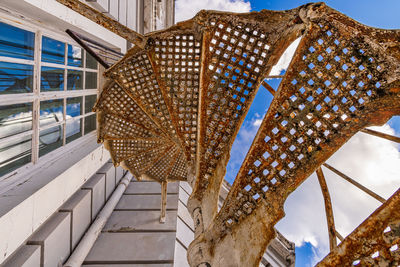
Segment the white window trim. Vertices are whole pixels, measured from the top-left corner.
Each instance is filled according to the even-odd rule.
[[[97,73],[97,88],[100,84],[99,63],[97,69],[92,69],[86,68],[86,52],[82,49],[83,54],[82,61],[82,67],[68,66],[68,44],[79,46],[73,39],[63,34],[39,27],[25,20],[6,14],[0,18],[0,22],[25,30],[35,33],[34,52],[34,60],[21,59],[10,57],[0,56],[0,61],[14,63],[24,64],[33,66],[33,84],[32,93],[12,94],[1,95],[0,100],[0,105],[9,105],[27,103],[32,103],[32,129],[22,133],[2,139],[0,144],[14,141],[26,136],[32,136],[31,162],[22,166],[15,170],[0,177],[0,192],[4,190],[3,186],[5,186],[2,181],[6,180],[20,171],[27,167],[34,168],[39,161],[45,161],[46,155],[39,158],[39,139],[40,131],[56,126],[63,125],[64,129],[63,131],[62,146],[53,151],[64,150],[66,143],[66,133],[67,123],[72,122],[77,120],[81,120],[81,135],[78,139],[85,137],[85,118],[96,113],[91,112],[85,113],[85,96],[94,95],[98,95],[98,89],[84,89],[86,85],[86,72]],[[63,120],[49,125],[39,127],[40,111],[40,101],[52,100],[55,99],[63,99]],[[42,41],[42,35],[64,43],[65,55],[65,60],[64,64],[56,64],[41,61]],[[40,92],[41,70],[42,67],[52,67],[64,70],[64,86],[63,91]],[[66,119],[66,105],[67,99],[74,97],[82,97],[82,114],[72,118]],[[82,90],[67,90],[67,81],[68,70],[77,70],[82,71]],[[76,143],[75,139],[72,143]],[[50,151],[49,154],[54,154]]]

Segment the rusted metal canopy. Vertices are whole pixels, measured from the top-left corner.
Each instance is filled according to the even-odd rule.
[[[377,211],[336,247],[336,236],[341,237],[335,229],[329,193],[320,166],[356,133],[370,125],[381,125],[400,112],[400,31],[379,29],[367,27],[320,3],[305,5],[289,11],[264,11],[239,14],[210,11],[202,11],[192,19],[178,24],[166,30],[152,33],[143,36],[123,27],[119,30],[118,23],[96,13],[78,1],[58,0],[80,13],[121,35],[136,45],[121,59],[104,73],[111,80],[104,88],[95,108],[99,121],[98,138],[110,151],[113,161],[131,171],[137,178],[152,179],[161,182],[180,180],[189,181],[193,188],[188,207],[195,222],[196,238],[189,247],[188,259],[191,266],[257,266],[266,247],[275,235],[274,226],[284,215],[283,206],[288,195],[317,170],[325,200],[332,251],[319,265],[395,264],[399,264],[399,192],[383,203]],[[275,96],[221,210],[217,212],[218,195],[230,155],[230,149],[258,89],[286,48],[299,36],[301,41],[277,91],[266,88]],[[352,182],[366,192],[370,192],[356,182]],[[379,250],[379,257],[370,256]]]

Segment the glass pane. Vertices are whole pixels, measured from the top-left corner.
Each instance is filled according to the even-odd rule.
[[[94,107],[96,100],[97,96],[95,95],[88,95],[90,96],[85,96],[85,113],[87,113],[92,112],[92,108]]]
[[[41,58],[43,62],[49,62],[53,63],[64,64],[65,60],[65,44],[62,42],[43,36],[42,39],[42,53]]]
[[[72,70],[68,70],[67,79],[67,90],[78,90],[83,89],[83,72],[81,71]]]
[[[97,72],[85,72],[86,77],[85,85],[85,89],[97,89]]]
[[[95,58],[88,53],[86,51],[86,68],[95,69],[97,69],[97,62]]]
[[[83,65],[83,55],[82,48],[72,45],[69,44],[68,47],[68,65],[71,66],[82,67]]]
[[[0,146],[0,176],[4,175],[30,162],[31,162],[31,149],[32,143],[31,145],[32,135],[21,137],[17,140],[15,139]]]
[[[6,137],[14,135],[28,131],[32,129],[32,103],[25,103],[21,104],[17,104],[4,106],[0,106],[0,140]]]
[[[95,114],[85,117],[85,123],[84,127],[85,131],[85,135],[91,132],[96,129],[96,114]]]
[[[63,99],[58,99],[54,100],[42,101],[40,103],[40,127],[44,127],[44,126],[56,123],[60,121],[63,121]]]
[[[67,119],[78,116],[82,114],[82,105],[83,101],[82,97],[75,97],[73,98],[68,98],[67,100],[66,115],[66,119]]]
[[[50,91],[63,91],[64,89],[64,69],[55,68],[47,67],[42,67],[41,70],[41,89],[40,87],[41,92]]]
[[[0,62],[0,94],[4,94],[27,93],[31,93],[33,85],[33,66],[31,65],[20,64],[14,63]]]
[[[62,146],[63,140],[63,126],[62,124],[40,131],[39,140],[39,156],[42,156]]]
[[[68,143],[82,136],[82,119],[78,119],[80,120],[67,120],[66,124],[67,128],[66,133],[66,143]]]
[[[32,130],[32,103],[24,103],[22,104],[17,104],[4,106],[0,106],[0,140],[18,134]],[[31,142],[32,136],[30,133],[29,135],[21,137],[17,139],[9,140],[0,145],[0,176],[1,176],[26,164],[31,161]]]
[[[10,25],[0,22],[0,56],[4,56],[24,59],[33,60],[34,58],[34,41],[35,37],[34,33],[14,27]]]

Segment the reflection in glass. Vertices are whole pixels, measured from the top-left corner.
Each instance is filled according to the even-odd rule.
[[[68,70],[67,79],[67,90],[79,90],[83,88],[83,72],[81,71],[72,70]]]
[[[42,67],[41,70],[41,89],[40,87],[41,92],[48,91],[63,91],[64,89],[64,69],[55,68],[49,67]]]
[[[4,106],[0,106],[0,140],[6,137],[15,135],[24,132],[28,131],[32,129],[32,103],[24,103],[22,104],[17,104]]]
[[[65,44],[62,42],[43,36],[42,39],[42,53],[41,58],[43,62],[48,62],[53,63],[64,64],[65,60]]]
[[[12,136],[32,130],[32,103],[24,103],[22,104],[17,104],[4,106],[0,106],[0,140]],[[16,139],[9,140],[1,145],[0,146],[0,176],[18,168],[31,161],[31,143],[32,135],[30,134]]]
[[[88,53],[86,51],[86,68],[95,69],[97,69],[97,62],[95,58]]]
[[[72,45],[69,44],[68,47],[68,64],[69,66],[82,67],[83,65],[83,57],[82,48]]]
[[[35,37],[34,33],[0,22],[0,56],[4,56],[24,59],[33,60],[34,58],[34,41]]]
[[[72,98],[67,98],[66,117],[67,119],[78,116],[82,114],[82,97],[76,97]]]
[[[77,119],[79,120],[67,120],[66,125],[66,143],[68,143],[82,136],[82,119]]]
[[[85,135],[91,132],[96,129],[96,114],[95,114],[85,117],[85,121],[84,130]]]
[[[95,95],[88,95],[90,96],[85,96],[85,113],[87,113],[92,112],[92,108],[94,107],[96,100],[97,96]]]
[[[42,156],[62,146],[63,142],[63,126],[62,124],[43,130],[40,131],[39,140],[39,156]]]
[[[31,153],[32,155],[31,149],[32,145],[31,142],[32,136],[28,135],[13,140],[2,145],[0,145],[0,176],[4,175],[30,162],[31,160]]]
[[[97,89],[97,73],[95,72],[85,72],[85,89]]]
[[[40,127],[43,127],[42,128],[47,125],[53,124],[63,120],[63,99],[58,99],[54,100],[42,101],[40,103]]]
[[[27,93],[31,93],[33,85],[33,66],[31,65],[20,64],[14,63],[0,62],[0,94],[4,94]]]

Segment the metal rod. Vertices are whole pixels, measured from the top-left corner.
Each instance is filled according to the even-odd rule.
[[[110,48],[92,39],[86,37],[78,33],[72,31],[77,37],[87,42],[92,44],[93,47],[99,47],[103,49],[108,51],[109,52],[119,56],[120,58],[124,56],[124,54]]]
[[[62,266],[67,267],[76,267],[81,266],[94,244],[101,232],[107,221],[129,184],[132,178],[132,174],[126,174],[124,178],[120,181],[118,186],[115,190],[90,227],[82,238],[78,245],[73,252],[66,263]]]
[[[264,81],[262,81],[262,85],[274,96],[276,91],[267,83]]]
[[[284,75],[270,75],[268,76],[267,76],[264,78],[269,79],[284,78]]]
[[[140,34],[134,31],[122,24],[89,6],[83,3],[78,0],[58,0],[56,1],[62,4],[83,16],[102,26],[107,29],[116,34],[127,40],[140,48],[144,48],[147,40],[147,38]]]
[[[383,133],[373,130],[365,128],[366,129],[362,129],[361,132],[365,133],[382,138],[395,142],[400,143],[400,137],[398,137]]]
[[[336,237],[342,242],[344,239],[342,235],[336,230],[335,231]]]
[[[102,59],[88,46],[72,31],[68,29],[67,28],[66,33],[80,45],[85,50],[101,64],[104,68],[108,69],[109,67],[109,65]]]
[[[166,211],[167,193],[167,181],[162,181],[161,186],[161,208],[160,223],[165,223],[166,221]]]
[[[400,188],[383,204],[379,207],[354,230],[339,244],[338,248],[331,252],[320,262],[316,265],[317,267],[344,266],[351,266],[355,255],[357,255],[357,259],[370,258],[373,253],[382,249],[389,244],[383,234],[384,231],[387,226],[400,220]],[[389,261],[382,261],[385,263],[391,263],[389,258],[385,258]],[[360,266],[365,266],[362,260]],[[366,260],[364,263],[368,263]],[[394,236],[397,235],[393,233]]]
[[[320,166],[316,171],[318,179],[323,196],[325,205],[325,209],[327,221],[330,249],[331,251],[337,247],[336,235],[336,231],[335,226],[333,213],[331,199],[326,181],[322,170]]]
[[[354,185],[358,188],[360,189],[374,198],[382,203],[384,203],[386,200],[380,196],[364,186],[354,180],[336,169],[328,164],[324,162],[323,166],[324,166],[347,181]]]

